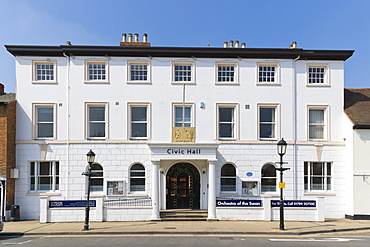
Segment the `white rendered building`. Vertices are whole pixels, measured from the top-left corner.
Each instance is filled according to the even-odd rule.
[[[91,221],[112,221],[159,220],[163,209],[194,209],[207,210],[209,220],[277,220],[280,213],[275,201],[279,199],[279,176],[274,163],[279,161],[276,144],[282,137],[288,144],[283,166],[291,169],[284,172],[284,199],[288,202],[285,212],[286,220],[310,221],[345,217],[347,196],[346,173],[350,170],[346,164],[343,114],[344,62],[354,51],[330,50],[303,50],[292,45],[289,49],[263,49],[239,47],[238,43],[216,48],[152,47],[145,39],[126,42],[125,37],[119,46],[86,46],[72,45],[50,46],[6,46],[7,50],[16,57],[17,102],[17,126],[16,167],[20,170],[16,185],[16,204],[20,205],[21,219],[39,219],[44,222],[83,221],[85,208],[76,206],[77,201],[86,199],[87,179],[81,174],[87,167],[86,154],[90,149],[97,155],[92,170],[98,173],[92,178],[91,199],[96,202],[91,211]]]

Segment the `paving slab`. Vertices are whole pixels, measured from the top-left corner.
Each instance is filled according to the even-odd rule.
[[[333,219],[328,219],[324,222],[285,222],[285,231],[279,230],[279,221],[271,221],[267,222],[263,221],[162,221],[126,222],[90,222],[89,226],[90,230],[83,231],[84,222],[56,223],[46,223],[42,224],[38,221],[27,221],[5,222],[5,226],[3,231],[0,235],[12,235],[16,234],[25,235],[37,235],[52,234],[56,235],[75,234],[123,234],[130,235],[134,234],[139,235],[177,234],[216,235],[239,235],[262,234],[271,234],[298,235],[319,233],[345,231],[370,230],[370,220],[365,220]]]

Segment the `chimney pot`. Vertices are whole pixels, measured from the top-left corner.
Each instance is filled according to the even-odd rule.
[[[239,41],[235,41],[235,48],[239,48]]]
[[[128,35],[128,42],[132,42],[132,34],[130,32]]]
[[[122,42],[126,42],[127,38],[127,34],[125,33],[123,33],[122,36]]]
[[[0,85],[0,93],[4,93],[4,88],[5,88],[3,84],[1,82]]]
[[[147,34],[145,32],[143,35],[143,42],[146,43],[147,41]]]
[[[246,43],[242,43],[241,46],[242,48],[246,48]]]
[[[139,42],[139,36],[136,32],[134,35],[134,42]]]

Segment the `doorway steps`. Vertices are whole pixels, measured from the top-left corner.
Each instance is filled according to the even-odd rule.
[[[160,213],[161,221],[207,221],[208,214],[208,210],[202,210],[182,209],[170,209],[168,210],[161,210]]]

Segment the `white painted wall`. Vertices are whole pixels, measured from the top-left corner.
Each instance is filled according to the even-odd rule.
[[[41,160],[39,142],[32,139],[32,103],[56,103],[56,140],[48,140],[48,149],[46,160],[58,160],[60,164],[60,191],[54,198],[73,199],[83,199],[85,192],[85,179],[81,174],[86,166],[85,154],[91,149],[97,154],[96,161],[103,166],[105,179],[128,181],[129,175],[129,166],[135,162],[140,162],[145,166],[147,177],[147,195],[151,196],[151,155],[147,143],[171,143],[172,103],[182,102],[182,85],[171,84],[171,65],[173,61],[193,60],[180,58],[154,58],[150,59],[152,84],[127,84],[127,62],[139,58],[107,57],[73,57],[69,63],[66,57],[49,57],[57,62],[57,84],[32,84],[32,61],[49,59],[45,57],[17,57],[16,67],[17,79],[17,166],[20,170],[20,177],[16,182],[16,203],[21,205],[21,219],[37,219],[39,215],[39,197],[29,193],[29,162]],[[196,143],[219,143],[216,174],[219,179],[222,164],[229,162],[235,163],[237,169],[238,191],[241,191],[241,181],[250,179],[260,181],[261,169],[265,163],[279,161],[276,149],[276,143],[282,136],[289,143],[288,150],[284,158],[291,170],[284,173],[284,178],[287,183],[285,194],[286,199],[310,200],[319,194],[305,193],[303,187],[303,161],[317,161],[315,144],[323,144],[323,148],[321,160],[333,162],[333,193],[318,193],[325,197],[325,218],[343,218],[345,213],[346,170],[344,140],[344,125],[342,120],[343,92],[344,79],[343,74],[343,62],[333,61],[319,61],[329,65],[330,87],[306,87],[307,73],[307,65],[316,61],[305,61],[279,60],[279,85],[256,85],[257,75],[256,63],[270,60],[242,59],[228,59],[238,63],[239,85],[215,85],[215,63],[226,59],[204,59],[198,58],[194,60],[195,68],[195,84],[186,86],[186,102],[194,103],[196,135]],[[108,137],[106,141],[92,141],[85,138],[85,102],[106,102],[108,106]],[[128,135],[128,106],[129,102],[150,102],[150,141],[130,141]],[[275,103],[280,105],[279,137],[273,141],[258,141],[258,132],[257,105],[261,103]],[[238,141],[217,141],[216,126],[217,103],[237,103],[237,115]],[[329,141],[319,142],[307,141],[308,125],[307,105],[327,105],[329,110]],[[87,59],[108,59],[109,69],[109,83],[84,83],[84,64]],[[201,172],[207,165],[204,161],[193,161]],[[207,190],[204,195],[201,204],[203,208],[207,207]],[[205,172],[202,186],[207,186],[207,171]],[[166,171],[168,164],[161,162],[162,171]],[[217,179],[217,195],[219,195],[220,180]],[[199,107],[200,101],[205,103],[204,110]],[[247,177],[246,172],[253,172],[253,177]],[[296,152],[293,152],[293,142],[296,142]],[[293,119],[296,107],[297,119]],[[250,105],[250,109],[245,109],[245,105]],[[294,94],[297,98],[295,107]],[[162,181],[162,194],[164,194]]]

